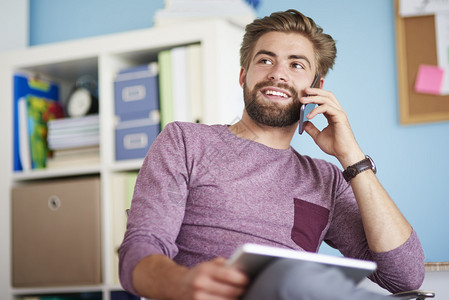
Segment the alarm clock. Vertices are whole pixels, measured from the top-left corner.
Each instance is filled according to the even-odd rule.
[[[98,107],[97,86],[96,81],[90,77],[80,77],[76,82],[75,86],[70,93],[66,102],[66,114],[70,117],[80,117],[85,116],[90,114],[94,114],[98,113]]]

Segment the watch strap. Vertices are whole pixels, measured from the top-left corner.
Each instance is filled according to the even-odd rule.
[[[350,166],[345,170],[343,172],[343,176],[347,182],[348,182],[361,172],[371,169],[374,173],[376,173],[376,169],[374,163],[371,158],[367,155],[366,154],[365,159],[364,159]]]

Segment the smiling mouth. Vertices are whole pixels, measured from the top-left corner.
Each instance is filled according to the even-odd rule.
[[[262,92],[262,94],[269,96],[274,96],[286,99],[290,98],[290,95],[285,92],[277,90],[266,88],[268,89],[264,89],[260,92]]]

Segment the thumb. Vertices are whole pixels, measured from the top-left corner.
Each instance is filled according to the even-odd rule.
[[[218,265],[221,265],[222,266],[226,264],[227,260],[223,257],[217,257],[211,260],[211,261]]]

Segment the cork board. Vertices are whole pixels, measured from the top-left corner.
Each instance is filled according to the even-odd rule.
[[[401,124],[409,124],[445,121],[449,120],[449,95],[436,95],[416,93],[414,87],[418,69],[421,64],[438,65],[436,45],[435,24],[435,19],[433,15],[412,17],[403,18],[399,16],[399,0],[394,0],[395,12],[398,73],[399,93],[399,102],[400,120]]]

